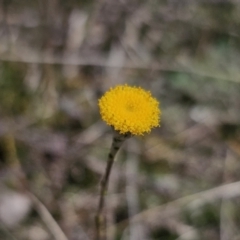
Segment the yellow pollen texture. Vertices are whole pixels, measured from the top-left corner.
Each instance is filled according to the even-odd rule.
[[[113,128],[123,134],[126,133],[130,133],[134,135],[142,135],[145,133],[150,132],[153,127],[159,126],[160,120],[160,116],[161,112],[159,106],[159,102],[152,96],[150,92],[138,87],[126,85],[120,85],[112,88],[108,91],[99,99],[99,103],[100,113],[103,120],[109,125],[113,126]]]

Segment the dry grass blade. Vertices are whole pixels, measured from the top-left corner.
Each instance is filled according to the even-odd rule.
[[[161,221],[165,221],[165,219],[171,217],[175,217],[183,209],[181,208],[199,206],[199,204],[195,205],[197,203],[204,204],[208,203],[213,202],[220,199],[229,199],[240,196],[240,181],[227,184],[207,190],[201,192],[186,196],[156,207],[149,209],[145,210],[131,218],[131,222],[136,222],[143,221],[148,224],[155,226]],[[129,220],[123,221],[117,224],[117,227],[122,228],[127,226]],[[111,231],[110,227],[107,231]]]
[[[29,192],[28,194],[34,205],[42,220],[45,224],[49,231],[51,233],[55,240],[68,240],[67,236],[64,233],[60,227],[54,219],[50,213],[44,205],[36,196]]]

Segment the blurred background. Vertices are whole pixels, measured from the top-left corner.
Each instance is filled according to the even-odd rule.
[[[1,0],[0,13],[0,240],[92,240],[95,232],[94,218],[98,203],[100,179],[105,170],[106,160],[112,137],[111,129],[101,121],[97,103],[102,94],[112,86],[127,83],[148,89],[161,103],[162,116],[161,127],[144,136],[129,139],[118,155],[118,160],[115,164],[111,176],[106,208],[108,240],[240,240],[240,234],[240,82],[240,2],[236,0],[157,0],[144,1],[140,0],[48,0]]]

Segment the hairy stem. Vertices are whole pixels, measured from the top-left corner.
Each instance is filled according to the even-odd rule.
[[[120,148],[125,140],[130,137],[130,134],[119,134],[119,133],[115,131],[114,134],[113,140],[110,151],[108,155],[107,165],[106,168],[105,173],[101,181],[100,186],[100,196],[98,208],[97,213],[95,218],[96,224],[96,240],[105,240],[106,238],[106,222],[105,217],[103,214],[103,212],[105,204],[105,197],[107,193],[109,178],[114,160],[117,153]]]

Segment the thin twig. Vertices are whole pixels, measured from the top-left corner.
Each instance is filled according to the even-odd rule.
[[[40,200],[33,194],[29,192],[28,193],[28,194],[32,201],[38,213],[46,225],[50,232],[56,240],[68,240],[68,239],[62,230],[52,216],[48,210]]]
[[[15,139],[13,134],[14,133],[10,132],[5,136],[5,140],[9,158],[9,165],[11,165],[15,167],[18,175],[19,181],[24,189],[28,194],[29,197],[32,201],[36,209],[43,221],[46,225],[48,227],[49,231],[54,237],[57,240],[68,240],[68,239],[65,235],[60,227],[54,219],[50,213],[44,205],[34,194],[30,192],[26,175],[22,168],[21,162],[19,160],[17,155]]]
[[[98,208],[97,213],[95,218],[96,224],[96,240],[105,240],[106,238],[106,230],[105,219],[103,215],[103,212],[105,204],[105,197],[107,194],[107,190],[108,186],[109,178],[114,160],[117,153],[123,143],[130,135],[128,134],[122,135],[124,134],[119,134],[118,132],[114,132],[115,136],[114,134],[113,140],[110,151],[108,157],[106,169],[105,173],[101,181],[100,188],[100,196]]]
[[[127,62],[127,64],[119,65],[118,63],[114,63],[109,62],[103,57],[88,58],[76,57],[70,57],[60,58],[57,56],[45,53],[41,54],[35,52],[30,49],[26,49],[25,51],[18,52],[14,52],[14,54],[2,54],[0,57],[0,61],[13,62],[44,64],[57,64],[79,66],[77,65],[86,66],[97,66],[109,68],[116,68],[117,71],[119,68],[132,69],[141,69],[165,72],[176,72],[186,74],[191,74],[215,80],[221,80],[239,84],[240,79],[235,77],[230,77],[223,74],[212,74],[211,72],[207,72],[197,69],[190,69],[182,64],[177,62],[175,65],[169,67],[164,64],[160,64],[139,62],[136,63],[132,62]]]
[[[175,217],[185,206],[185,208],[189,207],[193,209],[196,205],[198,208],[200,203],[203,205],[207,203],[215,201],[221,199],[229,199],[234,198],[240,196],[240,181],[236,181],[238,182],[234,182],[216,187],[190,195],[182,197],[162,205],[149,209],[145,210],[131,218],[131,222],[137,222],[143,219],[146,224],[156,225],[160,223],[160,221],[165,221],[165,219]],[[122,229],[129,223],[129,219],[128,219],[121,222],[114,226]],[[107,231],[112,231],[111,226]],[[198,203],[199,204],[194,205],[194,203]]]
[[[128,214],[130,219],[129,224],[129,235],[127,230],[126,239],[132,240],[141,239],[148,239],[148,238],[146,234],[145,228],[142,223],[142,221],[137,222],[133,222],[132,223],[131,218],[140,212],[139,195],[138,183],[139,167],[139,162],[138,155],[134,153],[128,151],[128,155],[125,168],[126,180],[126,199],[128,207]],[[131,146],[132,150],[136,151],[134,152],[139,152],[139,148],[138,144],[134,141],[136,139],[130,139],[131,143],[127,146]]]

